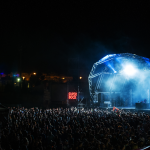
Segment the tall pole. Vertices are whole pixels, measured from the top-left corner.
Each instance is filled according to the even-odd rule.
[[[69,90],[69,80],[67,83],[67,107],[69,104],[69,100],[68,96]]]
[[[20,88],[22,83],[21,80],[22,82],[21,75],[21,62],[22,54],[21,56],[22,51],[22,47],[19,48],[20,56],[20,64],[19,68],[20,80]]]
[[[79,101],[79,55],[78,57],[78,103]]]
[[[79,89],[79,84],[78,87],[78,106],[79,110],[78,108],[80,114],[80,110],[79,99],[79,92],[80,94]]]
[[[79,84],[78,86],[78,103],[79,101]]]

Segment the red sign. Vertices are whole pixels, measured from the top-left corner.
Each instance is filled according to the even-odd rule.
[[[68,94],[68,98],[71,99],[77,99],[77,92],[69,92]]]

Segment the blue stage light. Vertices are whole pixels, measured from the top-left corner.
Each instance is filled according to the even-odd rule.
[[[136,74],[137,72],[137,70],[133,65],[129,64],[125,66],[123,70],[123,73],[129,76],[132,76]]]
[[[109,63],[108,66],[112,69],[114,73],[118,73],[117,72]]]

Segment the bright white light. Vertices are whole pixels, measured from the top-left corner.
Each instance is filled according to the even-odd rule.
[[[17,82],[20,82],[20,78],[17,78]]]
[[[124,73],[129,76],[131,76],[135,75],[135,74],[137,71],[135,67],[129,64],[130,65],[126,65],[123,70],[123,74]]]

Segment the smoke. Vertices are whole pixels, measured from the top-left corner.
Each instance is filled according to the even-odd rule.
[[[113,92],[118,92],[125,93],[129,97],[131,96],[129,92],[132,88],[132,101],[133,105],[139,101],[139,102],[144,100],[145,98],[148,102],[148,98],[149,92],[148,94],[148,89],[150,89],[150,71],[145,71],[142,69],[137,69],[136,67],[136,73],[134,75],[130,76],[129,76],[123,72],[122,73],[121,75],[117,75],[117,74],[113,76],[113,75],[108,77],[106,81],[105,83],[104,81],[105,86],[105,90],[107,90]]]
[[[135,53],[134,45],[133,44],[136,40],[132,39],[134,38],[129,38],[129,37],[122,33],[123,34],[114,34],[114,36],[112,37],[102,38],[93,38],[92,36],[84,34],[79,34],[73,37],[70,37],[72,40],[69,41],[68,45],[67,50],[68,48],[68,57],[79,57],[80,61],[80,64],[83,64],[85,69],[87,69],[88,73],[89,73],[94,63],[101,59],[103,57],[110,54],[125,53],[129,52],[131,53]],[[136,50],[137,52],[137,49]]]
[[[136,102],[137,100],[140,101],[146,99],[148,100],[148,94],[147,90],[150,88],[149,84],[150,86],[150,71],[147,71],[139,70],[135,77],[136,81],[135,85],[136,84],[134,91],[134,95],[135,99]],[[139,97],[139,98],[136,96],[137,94]]]

